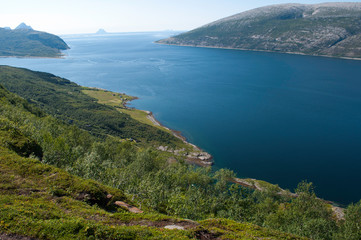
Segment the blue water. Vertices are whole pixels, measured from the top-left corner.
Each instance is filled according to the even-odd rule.
[[[71,48],[64,59],[33,59],[1,58],[0,64],[4,64],[50,72],[85,86],[98,87],[120,92],[124,92],[140,97],[132,105],[138,108],[152,111],[163,124],[171,128],[182,131],[189,140],[212,154],[218,167],[233,169],[240,177],[249,177],[265,180],[279,185],[284,188],[293,189],[302,179],[315,183],[317,194],[321,197],[341,203],[357,202],[361,197],[360,187],[361,181],[361,61],[270,53],[171,46],[153,44],[155,40],[167,37],[170,33],[150,33],[124,34],[101,36],[65,36],[64,38]]]

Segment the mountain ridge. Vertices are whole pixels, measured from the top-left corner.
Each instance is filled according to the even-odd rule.
[[[57,57],[61,56],[61,51],[69,49],[69,47],[64,40],[57,36],[49,33],[33,30],[31,27],[24,24],[20,24],[17,28],[13,30],[5,28],[0,28],[0,56],[11,57]]]
[[[170,38],[157,41],[157,43],[176,45],[203,47],[230,48],[234,49],[278,52],[285,53],[292,53],[323,56],[354,58],[361,58],[361,3],[324,3],[320,4],[281,4],[268,6],[254,9],[220,19],[185,33]]]

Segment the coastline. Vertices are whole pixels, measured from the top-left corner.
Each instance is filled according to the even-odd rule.
[[[293,193],[278,186],[258,179],[240,178],[236,177],[228,180],[231,182],[247,188],[256,190],[261,192],[268,191],[268,189],[276,187],[278,191],[275,193],[281,196],[289,196],[293,198],[299,197],[298,193]],[[175,137],[179,138],[185,143],[191,146],[195,149],[204,153],[209,154],[205,152],[204,152],[197,146],[193,144],[188,142],[186,138],[182,136],[180,131],[176,131],[168,128],[161,124],[154,116],[152,112],[144,110],[139,110],[148,113],[147,118],[151,120],[155,124],[166,129],[171,131]],[[345,209],[341,207],[335,202],[319,198],[317,198],[326,203],[330,205],[335,218],[339,220],[344,220],[345,216]],[[191,164],[195,164],[202,167],[213,166],[212,158],[213,158],[209,153],[210,159],[208,160],[202,160],[198,158],[187,158],[187,162]],[[164,148],[163,151],[167,151]]]
[[[219,49],[231,50],[246,51],[260,52],[275,53],[284,54],[295,55],[299,55],[317,57],[322,57],[338,59],[350,60],[361,61],[361,58],[343,57],[339,57],[327,55],[312,55],[300,52],[283,52],[267,50],[248,49],[238,48],[227,47],[207,46],[200,45],[182,44],[163,43],[161,42],[155,41],[154,43],[158,44],[174,46],[180,46],[189,47],[200,48]]]
[[[181,140],[187,145],[191,147],[194,151],[189,153],[182,153],[183,151],[172,150],[167,148],[166,146],[159,146],[157,149],[161,151],[171,152],[172,153],[179,156],[185,156],[188,163],[195,164],[199,166],[205,167],[214,165],[213,164],[213,156],[210,154],[204,151],[199,147],[194,144],[191,143],[184,137],[180,131],[174,130],[167,127],[162,124],[156,119],[151,111],[143,110],[139,110],[146,113],[148,118],[153,124],[171,132],[172,132],[173,136],[174,136]]]
[[[62,55],[50,57],[50,56],[47,57],[43,56],[0,56],[0,58],[11,58],[28,59],[65,59],[66,55],[63,55],[62,53]]]
[[[132,118],[137,121],[157,128],[167,133],[172,135],[182,141],[183,144],[177,145],[176,150],[164,144],[164,146],[154,146],[157,150],[170,153],[176,156],[184,158],[186,162],[200,166],[205,167],[213,165],[213,159],[212,155],[204,151],[199,147],[191,143],[183,136],[181,132],[167,127],[160,122],[156,119],[151,111],[137,109],[133,107],[128,106],[129,102],[140,98],[128,95],[124,93],[114,92],[105,89],[94,87],[86,87],[82,86],[84,93],[98,100],[99,103],[115,107],[119,112],[127,114]]]

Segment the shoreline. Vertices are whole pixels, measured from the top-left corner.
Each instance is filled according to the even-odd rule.
[[[165,152],[169,152],[174,154],[178,156],[183,156],[188,163],[197,165],[202,167],[206,167],[211,166],[214,164],[213,160],[213,156],[199,147],[194,144],[190,143],[187,138],[182,135],[181,131],[174,130],[169,128],[165,126],[155,118],[152,112],[147,110],[143,110],[131,107],[128,106],[128,103],[139,98],[135,96],[131,96],[132,98],[125,101],[124,103],[124,107],[130,110],[135,109],[143,112],[147,114],[147,119],[151,121],[154,126],[162,128],[169,132],[174,136],[179,139],[185,144],[194,150],[191,152],[187,152],[186,149],[174,150],[167,147],[169,146],[161,146],[157,147],[157,150]]]
[[[61,55],[59,56],[50,57],[40,56],[0,56],[0,58],[11,58],[28,59],[65,59],[66,55]]]
[[[285,195],[290,197],[295,198],[299,197],[299,195],[286,190],[275,185],[271,183],[265,182],[262,180],[247,178],[240,178],[236,177],[228,180],[231,182],[247,188],[262,192],[267,190],[267,185],[276,186],[279,190],[276,194],[281,195],[279,196]],[[179,138],[185,143],[193,147],[193,148],[203,152],[204,151],[197,146],[187,141],[185,137],[181,135],[181,132],[169,128],[163,125],[156,119],[151,111],[139,110],[148,113],[147,118],[153,122],[156,125],[171,131],[175,137]],[[317,198],[327,204],[331,205],[331,209],[335,217],[339,220],[344,220],[345,214],[345,209],[338,204],[332,201],[326,200],[321,198]],[[187,158],[187,162],[191,164],[195,164],[202,167],[213,166],[213,157],[209,154],[210,158],[208,163],[196,158]],[[204,152],[204,153],[208,154],[209,153]]]
[[[213,165],[213,159],[212,155],[203,150],[199,147],[192,143],[188,142],[187,138],[183,136],[181,132],[167,127],[160,122],[156,119],[151,111],[138,109],[134,107],[129,107],[129,103],[134,100],[139,99],[138,97],[129,95],[124,93],[115,92],[97,87],[87,87],[81,86],[85,94],[97,99],[99,103],[115,107],[122,113],[123,111],[136,121],[145,124],[149,125],[169,134],[173,135],[173,136],[182,141],[183,144],[175,144],[174,146],[175,148],[168,146],[163,142],[164,146],[160,145],[153,146],[156,150],[164,152],[168,152],[175,156],[179,156],[187,162],[193,164],[203,167],[205,167]],[[95,92],[100,92],[100,94],[92,94],[93,90]]]
[[[176,131],[178,130],[171,129],[165,126],[156,119],[151,111],[137,109],[146,113],[147,113],[147,118],[155,125],[163,128],[169,131],[177,138],[181,140],[187,145],[191,147],[195,151],[184,155],[186,157],[186,161],[189,163],[198,165],[202,167],[212,166],[214,164],[212,155],[204,151],[199,147],[192,143],[188,142],[187,138],[182,135],[181,131]],[[179,151],[175,150],[170,150],[166,147],[160,145],[157,149],[161,151],[165,151],[174,153],[175,154],[180,156],[182,155]]]
[[[232,50],[244,51],[257,52],[277,53],[281,54],[298,55],[316,57],[323,57],[328,58],[339,59],[350,60],[361,61],[361,58],[344,57],[340,57],[325,55],[312,55],[304,53],[298,52],[282,52],[267,50],[248,49],[238,48],[227,47],[207,46],[198,45],[184,44],[180,44],[164,43],[156,41],[154,43],[163,45],[178,46],[190,47],[199,48],[219,49]]]

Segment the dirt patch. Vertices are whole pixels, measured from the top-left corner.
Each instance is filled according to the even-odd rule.
[[[27,237],[22,236],[14,234],[10,234],[0,233],[0,240],[36,240],[35,238]]]
[[[207,230],[201,229],[203,230],[199,230],[195,232],[195,235],[196,239],[205,240],[219,239],[218,237],[222,234],[217,233],[216,235],[216,233],[212,233]]]
[[[131,226],[138,225],[151,227],[164,228],[164,227],[172,225],[181,227],[184,229],[190,229],[198,227],[198,223],[191,221],[181,221],[177,222],[177,221],[166,220],[156,221],[143,220],[139,221],[132,221],[127,225]]]

